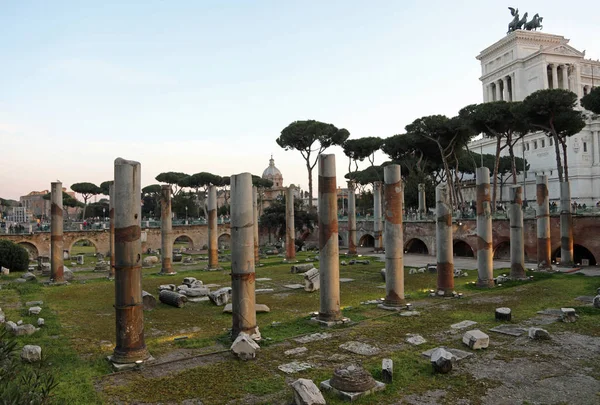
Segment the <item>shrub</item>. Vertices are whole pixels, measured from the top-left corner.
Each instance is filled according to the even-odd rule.
[[[7,240],[0,240],[0,266],[10,269],[10,271],[25,271],[28,269],[29,259],[29,255],[26,249],[19,245]]]

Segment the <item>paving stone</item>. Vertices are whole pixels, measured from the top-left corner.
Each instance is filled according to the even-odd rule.
[[[473,321],[467,320],[454,324],[452,324],[451,327],[453,329],[461,329],[469,327],[478,323]]]
[[[408,337],[405,339],[406,341],[407,342],[414,345],[420,345],[427,342],[421,335],[415,334],[407,334]]]
[[[312,364],[304,362],[297,362],[295,361],[293,362],[281,365],[278,366],[278,369],[287,374],[292,374],[301,371],[309,369],[310,369],[314,366]]]
[[[405,317],[420,316],[420,312],[416,311],[403,311],[399,313],[399,315]]]
[[[378,354],[380,351],[380,349],[376,347],[360,342],[354,341],[350,341],[340,345],[339,348],[345,350],[349,351],[356,354],[368,356],[372,356]]]
[[[256,278],[255,281],[259,282],[270,281],[273,279],[269,278]]]
[[[354,279],[348,278],[341,278],[340,277],[339,282],[343,283],[346,282],[350,282],[354,281]]]
[[[291,349],[284,352],[284,354],[288,356],[292,355],[296,355],[304,353],[308,351],[309,350],[305,347],[296,347],[298,348]]]
[[[29,301],[24,304],[28,307],[36,306],[40,306],[43,305],[43,301]]]
[[[325,405],[326,402],[322,394],[318,388],[312,380],[304,379],[298,379],[291,384],[294,391],[294,399],[296,405]]]
[[[454,356],[456,361],[459,361],[472,356],[475,355],[471,352],[469,352],[458,349],[441,346],[442,347],[437,347],[421,353],[425,357],[430,358],[432,354],[436,349],[441,348],[442,348],[449,352]]]
[[[321,340],[327,339],[332,337],[332,335],[328,333],[316,333],[314,334],[307,335],[299,338],[293,339],[298,343],[306,343]]]
[[[283,286],[286,288],[293,289],[300,289],[304,288],[304,285],[298,284],[288,284]]]
[[[523,335],[526,331],[525,329],[512,325],[500,325],[496,327],[495,327],[489,330],[491,331],[507,335],[515,336],[517,337]]]
[[[489,347],[489,336],[483,332],[477,329],[465,332],[462,339],[463,343],[470,347],[471,349],[475,350]]]
[[[585,303],[592,303],[594,299],[594,296],[580,296],[574,299],[580,301],[582,302]]]

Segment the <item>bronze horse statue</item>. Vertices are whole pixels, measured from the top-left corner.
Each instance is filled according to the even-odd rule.
[[[513,20],[509,23],[508,27],[508,31],[507,33],[520,29],[525,25],[527,21],[528,13],[526,12],[523,17],[524,18],[519,19],[519,13],[518,9],[515,9],[511,7],[507,7],[511,10],[511,15],[515,16],[514,17]]]
[[[541,17],[536,13],[532,19],[532,20],[526,23],[525,22],[524,28],[525,30],[529,30],[529,31],[533,30],[537,30],[537,28],[542,29],[543,27],[542,25],[543,17]]]

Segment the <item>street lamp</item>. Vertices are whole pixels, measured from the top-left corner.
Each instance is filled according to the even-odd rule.
[[[104,222],[106,222],[106,217],[105,212],[106,208],[104,206],[103,208],[103,212]]]
[[[186,226],[188,223],[188,208],[189,207],[185,206],[186,216]]]

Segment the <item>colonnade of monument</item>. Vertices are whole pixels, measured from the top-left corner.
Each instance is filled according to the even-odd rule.
[[[113,363],[132,363],[148,360],[150,355],[146,348],[143,331],[142,285],[141,212],[141,163],[118,158],[114,164],[114,180],[109,187],[110,246],[111,266],[109,277],[115,280],[116,344],[112,358]],[[255,310],[255,267],[258,263],[258,215],[257,192],[249,172],[231,176],[232,308],[233,312],[232,339],[243,331],[256,339],[260,339]],[[327,324],[342,322],[340,303],[338,218],[335,154],[320,154],[318,164],[318,201],[320,306],[316,321]],[[382,221],[382,183],[374,186],[376,250],[385,249],[386,294],[382,307],[386,309],[401,309],[404,305],[403,222],[402,218],[404,194],[400,165],[393,164],[384,167],[383,198],[384,227]],[[436,187],[436,234],[437,296],[451,296],[454,292],[454,274],[452,232],[452,207],[449,201],[449,189],[445,183]],[[477,249],[478,275],[477,286],[485,288],[494,286],[493,275],[492,224],[489,169],[480,167],[476,171],[477,203]],[[64,283],[62,183],[53,181],[51,189],[51,282]],[[511,265],[510,275],[514,279],[525,279],[522,198],[522,186],[513,186],[510,191]],[[545,271],[551,268],[548,188],[546,176],[537,176],[537,216],[538,268]],[[172,265],[171,187],[165,184],[161,189],[162,264],[160,274],[175,274]],[[216,209],[216,189],[210,186],[208,193],[209,270],[218,268]],[[286,201],[286,260],[295,260],[294,199],[293,186],[288,189]],[[356,255],[356,214],[354,184],[349,181],[348,213],[348,255]],[[571,263],[573,247],[570,210],[561,210],[561,256]],[[425,216],[425,186],[419,185],[419,214]],[[563,195],[569,195],[568,183],[564,183]]]

